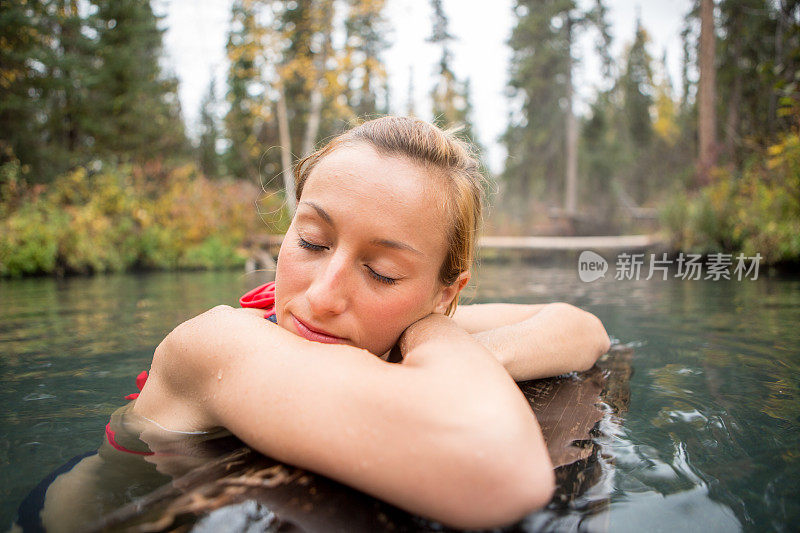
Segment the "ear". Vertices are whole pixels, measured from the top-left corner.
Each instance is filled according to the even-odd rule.
[[[442,288],[438,297],[434,310],[435,313],[445,314],[450,304],[459,294],[469,281],[471,277],[470,271],[463,271],[453,283]]]

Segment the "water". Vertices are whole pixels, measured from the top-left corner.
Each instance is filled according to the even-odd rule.
[[[616,281],[610,278],[582,284],[573,265],[538,267],[519,262],[481,265],[474,302],[497,300],[531,303],[567,301],[598,314],[613,337],[636,345],[630,389],[631,399],[621,424],[600,439],[615,473],[601,492],[608,505],[592,511],[592,490],[573,504],[566,517],[585,529],[619,531],[763,531],[794,531],[800,516],[800,503],[794,494],[800,475],[800,279],[762,276],[757,281]],[[50,471],[76,455],[99,446],[110,413],[124,403],[122,395],[135,391],[134,376],[148,366],[154,348],[172,327],[218,303],[235,304],[238,294],[269,279],[269,274],[243,275],[235,272],[129,275],[61,280],[39,279],[0,281],[0,529],[8,526],[21,499]],[[541,513],[524,522],[530,529],[548,522]]]

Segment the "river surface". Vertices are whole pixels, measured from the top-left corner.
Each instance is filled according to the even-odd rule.
[[[800,279],[760,274],[758,279],[707,281],[675,279],[615,280],[612,272],[591,284],[580,281],[576,264],[540,266],[520,261],[483,263],[478,270],[478,285],[472,288],[473,302],[500,301],[527,303],[566,301],[597,314],[615,340],[635,347],[629,404],[615,433],[601,437],[603,449],[613,465],[613,475],[604,481],[603,507],[590,505],[591,495],[569,507],[575,528],[593,531],[796,531],[800,518],[800,415]],[[109,415],[124,403],[123,396],[135,391],[134,377],[148,367],[155,346],[177,324],[219,303],[235,305],[239,294],[270,279],[270,274],[214,273],[163,273],[54,280],[47,278],[0,281],[0,531],[8,528],[22,499],[47,474],[76,455],[99,447]],[[541,517],[532,516],[520,525],[527,530],[543,524]]]

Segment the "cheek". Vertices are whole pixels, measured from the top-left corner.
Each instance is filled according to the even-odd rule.
[[[277,264],[275,281],[276,283],[276,308],[280,310],[286,301],[296,296],[305,290],[308,285],[312,272],[311,266],[308,261],[303,260],[303,250],[288,244],[281,248]]]
[[[362,347],[379,356],[391,349],[406,328],[416,321],[428,315],[434,307],[430,304],[430,294],[422,291],[410,291],[386,294],[382,297],[370,298],[368,302],[362,300],[360,306],[359,321],[362,325],[361,334],[363,341]]]
[[[363,319],[371,325],[372,333],[375,337],[393,337],[392,342],[412,323],[430,313],[432,309],[428,292],[419,290],[411,291],[402,291],[392,294],[388,294],[383,297],[370,298],[369,303],[363,301],[361,307]]]

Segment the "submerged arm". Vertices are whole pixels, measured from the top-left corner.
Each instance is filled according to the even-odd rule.
[[[558,375],[566,372],[587,370],[593,366],[598,357],[609,350],[610,340],[600,320],[592,314],[564,302],[539,305],[495,304],[483,304],[460,306],[455,313],[454,319],[497,358],[515,381],[521,381]]]
[[[552,468],[538,424],[523,396],[491,354],[450,319],[439,315],[422,319],[407,330],[402,341],[406,358],[403,365],[386,363],[366,351],[342,345],[326,345],[310,342],[241,310],[220,307],[177,327],[157,349],[150,377],[135,406],[139,413],[173,429],[198,429],[217,425],[226,427],[252,447],[279,460],[319,472],[410,511],[455,526],[472,528],[494,526],[514,521],[548,501],[553,489]],[[174,427],[182,422],[193,427]]]

